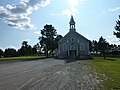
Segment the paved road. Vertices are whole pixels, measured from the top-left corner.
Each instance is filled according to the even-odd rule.
[[[4,63],[0,64],[0,90],[93,90],[93,88],[97,85],[98,81],[93,73],[93,72],[92,68],[88,65],[91,61],[90,60],[86,60],[78,61],[70,63],[65,63],[65,61],[63,60],[57,60],[50,58],[52,59],[46,59],[34,61],[26,61],[11,63]]]

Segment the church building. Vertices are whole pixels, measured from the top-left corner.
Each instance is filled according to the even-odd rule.
[[[57,49],[58,53],[57,54],[58,58],[64,59],[68,58],[70,59],[74,59],[85,58],[89,56],[89,40],[77,32],[76,33],[75,22],[73,17],[72,15],[69,23],[70,27],[70,28],[68,33],[59,41],[58,46],[58,51]]]

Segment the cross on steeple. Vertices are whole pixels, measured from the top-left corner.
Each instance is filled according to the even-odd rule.
[[[70,31],[75,31],[75,22],[73,16],[71,14],[71,18],[69,23],[70,25]]]

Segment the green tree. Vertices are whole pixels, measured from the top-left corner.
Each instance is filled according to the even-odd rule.
[[[94,39],[92,43],[93,45],[93,52],[97,54],[98,54],[98,42],[95,40]]]
[[[116,25],[115,28],[116,32],[114,32],[114,35],[118,38],[120,38],[120,14],[119,16],[119,20],[116,21]]]
[[[93,52],[93,45],[91,41],[89,41],[89,51],[92,52]]]
[[[118,45],[118,51],[120,51],[120,45]]]
[[[58,48],[58,44],[59,40],[60,40],[64,37],[61,35],[57,35],[56,39],[55,37],[54,45],[54,49]]]
[[[27,41],[23,41],[22,44],[22,46],[27,47],[28,46],[28,42]]]
[[[103,54],[105,60],[106,57],[105,56],[106,51],[107,53],[108,48],[108,44],[106,40],[101,36],[99,39],[98,44],[98,48],[102,56]]]
[[[118,51],[118,48],[116,44],[114,44],[114,51]]]
[[[36,48],[37,54],[38,55],[42,53],[41,50],[40,44],[38,43],[34,45],[33,48]]]
[[[54,43],[55,39],[55,38],[57,34],[56,29],[51,25],[47,25],[47,24],[43,27],[45,28],[41,30],[41,32],[42,36],[40,37],[39,38],[40,43],[41,47],[42,49],[43,47],[43,49],[46,53],[47,58],[48,56],[48,52],[50,52],[51,50],[53,56],[54,46],[55,41]]]
[[[0,59],[3,55],[3,51],[4,50],[0,49]]]
[[[30,45],[29,46],[27,41],[23,41],[22,44],[21,48],[18,50],[19,55],[24,56],[28,56],[33,54],[32,49],[32,48]]]
[[[37,49],[33,47],[32,50],[32,54],[33,56],[37,55]]]
[[[4,53],[4,57],[13,57],[18,56],[17,53],[17,51],[16,50],[12,48],[7,48],[9,49],[5,49]]]

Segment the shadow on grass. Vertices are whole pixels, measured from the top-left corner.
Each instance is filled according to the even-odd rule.
[[[116,59],[110,58],[106,58],[105,60],[114,61],[118,61]]]

